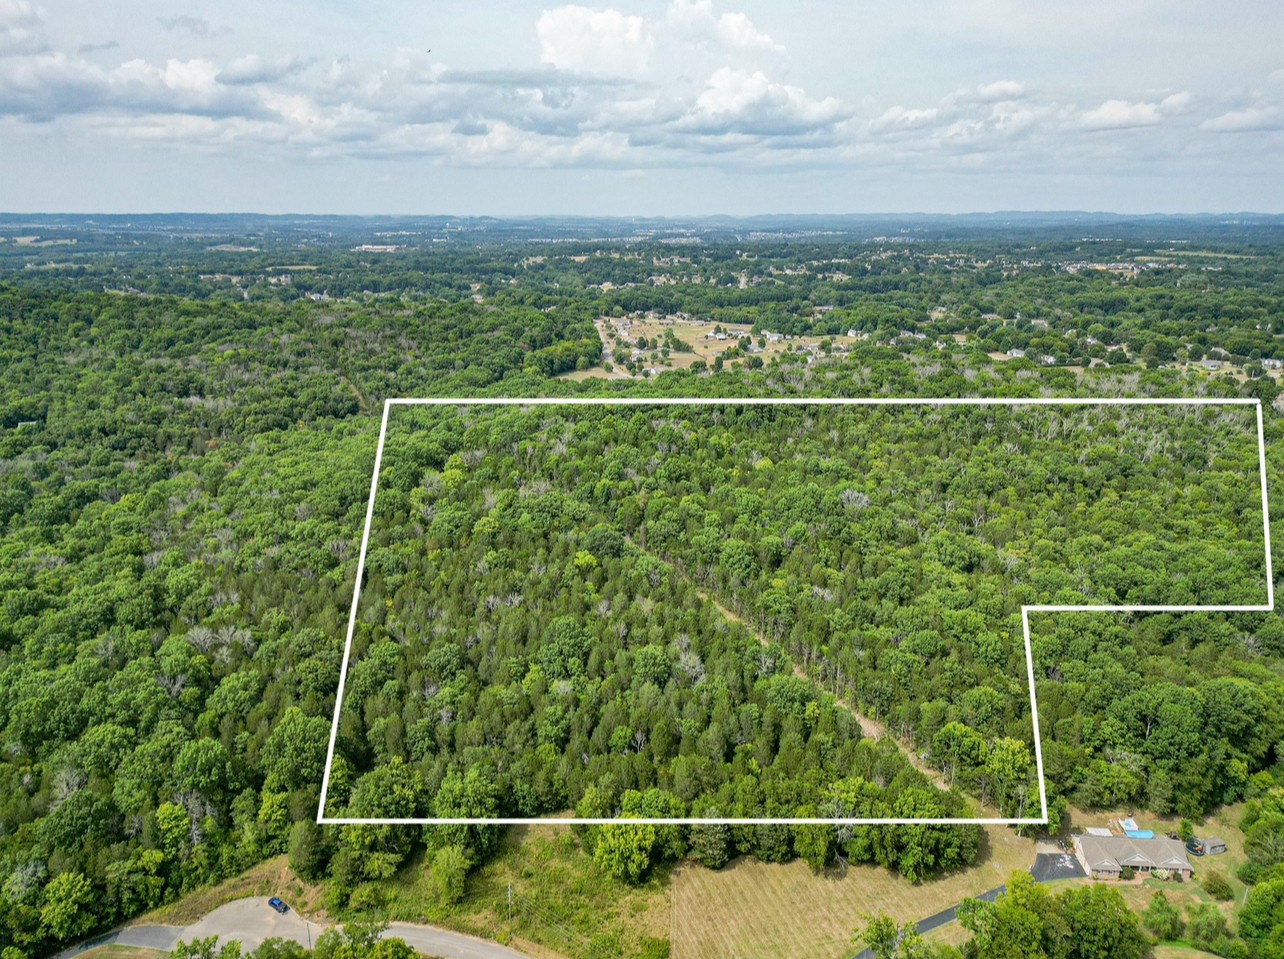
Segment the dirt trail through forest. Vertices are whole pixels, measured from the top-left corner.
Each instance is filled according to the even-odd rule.
[[[942,773],[926,764],[914,751],[910,745],[890,734],[885,725],[865,714],[839,696],[834,695],[835,702],[852,713],[857,720],[864,736],[873,739],[887,739],[897,746],[910,764],[929,779],[942,791],[950,789]],[[768,639],[746,620],[723,605],[706,590],[696,587],[697,595],[718,610],[723,617],[744,627],[765,647],[769,645]],[[801,665],[795,662],[793,666],[794,675],[818,684],[816,680],[808,675]]]

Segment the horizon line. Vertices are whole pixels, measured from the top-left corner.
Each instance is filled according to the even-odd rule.
[[[387,218],[428,218],[526,220],[557,219],[584,220],[656,220],[667,221],[716,220],[747,220],[773,218],[820,219],[961,218],[1015,216],[1029,217],[1052,216],[1093,216],[1123,219],[1253,217],[1284,219],[1284,211],[1254,210],[1205,210],[1124,212],[1115,210],[1078,208],[999,208],[949,212],[926,210],[843,211],[823,212],[786,210],[750,213],[708,212],[676,213],[597,213],[548,211],[539,213],[427,212],[397,212],[383,211],[352,213],[313,211],[212,210],[180,209],[158,210],[0,210],[0,217],[95,217],[234,216],[288,218],[318,217],[360,219]]]

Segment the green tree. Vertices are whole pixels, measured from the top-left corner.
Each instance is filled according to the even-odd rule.
[[[651,854],[656,842],[656,828],[650,824],[621,824],[600,827],[593,854],[594,860],[609,876],[635,884],[641,881],[651,862]]]
[[[1284,861],[1284,813],[1271,811],[1264,814],[1245,832],[1245,850],[1251,860],[1263,866],[1268,867]]]
[[[157,827],[160,835],[161,846],[168,860],[172,862],[181,862],[186,856],[191,838],[191,821],[187,812],[182,806],[172,803],[164,803],[157,809],[156,816]]]
[[[1142,959],[1150,953],[1149,944],[1140,930],[1137,915],[1131,911],[1118,890],[1108,886],[1095,884],[1090,886],[1070,889],[1059,897],[1075,959]]]
[[[1210,903],[1192,903],[1187,905],[1187,937],[1199,947],[1210,947],[1226,937],[1228,930],[1226,918],[1216,906]]]
[[[1276,878],[1259,883],[1250,890],[1239,916],[1239,930],[1242,937],[1251,942],[1260,943],[1279,937],[1279,931],[1284,925],[1284,878]]]
[[[433,889],[439,903],[445,906],[453,905],[463,897],[469,865],[468,857],[461,847],[453,845],[439,847],[433,856],[431,868],[431,877]]]
[[[309,959],[310,953],[300,944],[291,940],[274,937],[264,940],[250,955],[255,959]]]
[[[1057,921],[1056,907],[1049,894],[1026,873],[1012,873],[1007,890],[992,903],[976,899],[965,899],[957,911],[960,924],[973,935],[978,954],[989,959],[1051,959],[1060,955],[1061,930]]]
[[[83,874],[75,872],[64,872],[54,877],[45,888],[40,917],[42,923],[54,937],[60,940],[67,940],[82,935],[92,929],[96,922],[95,909],[96,899],[93,887]]]
[[[730,860],[732,849],[731,827],[724,823],[716,822],[691,826],[691,848],[694,858],[707,868],[720,869]]]
[[[829,864],[833,855],[835,838],[834,826],[822,824],[805,824],[793,827],[793,847],[798,856],[811,867],[813,871],[819,871]],[[814,807],[806,806],[798,809],[797,814],[799,818],[816,817]]]
[[[331,850],[326,833],[316,822],[310,819],[303,819],[294,823],[290,833],[289,848],[289,865],[300,876],[306,879],[315,880],[321,878],[329,861]]]
[[[169,955],[171,959],[240,959],[242,952],[241,944],[237,941],[233,940],[219,947],[217,935],[201,939],[195,939],[190,941],[180,940]]]
[[[1179,909],[1169,902],[1163,891],[1156,891],[1152,896],[1150,901],[1142,915],[1144,924],[1149,931],[1159,940],[1175,940],[1181,937],[1185,925]]]
[[[268,789],[289,791],[302,787],[314,787],[321,782],[330,732],[330,722],[319,716],[309,716],[296,706],[288,707],[268,737],[263,748],[263,767],[267,776],[265,785]]]
[[[480,767],[472,766],[463,774],[453,773],[444,779],[433,801],[434,811],[439,818],[493,818],[499,816],[499,792],[492,775]],[[485,861],[495,849],[500,837],[500,827],[481,825],[445,825],[425,827],[425,835],[430,847],[435,849],[445,845],[459,846],[475,864]]]
[[[863,929],[857,931],[853,938],[858,944],[863,943],[872,953],[875,959],[929,959],[940,954],[921,935],[913,925],[898,926],[889,916],[881,915],[869,919]]]

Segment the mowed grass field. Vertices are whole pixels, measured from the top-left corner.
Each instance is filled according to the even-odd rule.
[[[80,954],[76,959],[161,959],[169,954],[167,952],[140,947],[112,945],[108,945],[88,950]]]
[[[920,920],[1006,882],[1010,872],[1027,869],[1034,861],[1034,844],[1003,827],[986,827],[982,861],[976,866],[934,881],[914,885],[896,874],[875,866],[864,865],[815,873],[804,863],[768,864],[742,858],[717,872],[693,866],[681,868],[674,877],[672,895],[671,959],[840,959],[853,953],[852,935],[868,915],[884,912],[901,922]]]

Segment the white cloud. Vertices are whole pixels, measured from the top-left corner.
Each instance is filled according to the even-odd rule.
[[[110,80],[119,84],[137,84],[148,87],[162,87],[168,90],[204,95],[215,92],[218,86],[218,67],[211,61],[203,59],[183,60],[169,59],[163,69],[140,59],[125,62],[110,74]]]
[[[1204,129],[1215,132],[1252,132],[1284,128],[1284,116],[1278,108],[1266,105],[1257,105],[1226,112],[1206,121],[1200,126]]]
[[[1147,102],[1133,102],[1112,98],[1094,109],[1086,112],[1081,117],[1080,124],[1084,129],[1094,131],[1127,129],[1152,126],[1159,124],[1162,118],[1158,104]]]
[[[575,4],[542,12],[536,26],[542,61],[559,69],[576,72],[623,75],[639,75],[647,69],[655,43],[653,36],[642,17],[626,15],[615,9],[595,10]]]
[[[977,87],[977,97],[984,102],[1007,101],[1019,99],[1025,95],[1025,88],[1020,82],[1009,80],[1002,80]]]
[[[802,88],[772,81],[761,71],[751,72],[724,67],[714,72],[686,115],[678,124],[679,130],[704,134],[744,134],[757,137],[807,134],[832,126],[848,115],[840,100],[830,97],[819,100],[809,97]]]
[[[759,30],[747,15],[739,12],[714,15],[712,0],[674,0],[667,13],[667,21],[684,31],[698,38],[711,38],[731,50],[781,52],[784,48],[765,33]]]
[[[43,52],[49,48],[44,33],[44,13],[26,0],[0,0],[0,56],[25,55]]]
[[[286,57],[273,62],[264,61],[259,55],[251,54],[234,60],[219,70],[217,78],[220,83],[233,84],[253,84],[278,82],[299,72],[308,66],[308,62],[296,57]]]
[[[935,122],[939,114],[938,108],[910,109],[897,105],[888,109],[881,115],[870,123],[869,128],[875,132],[882,132],[919,129]]]
[[[1189,92],[1181,91],[1166,96],[1158,102],[1146,101],[1129,101],[1121,99],[1108,100],[1096,108],[1085,112],[1080,116],[1078,126],[1091,131],[1118,130],[1157,126],[1165,117],[1188,112],[1193,105],[1194,99]]]

